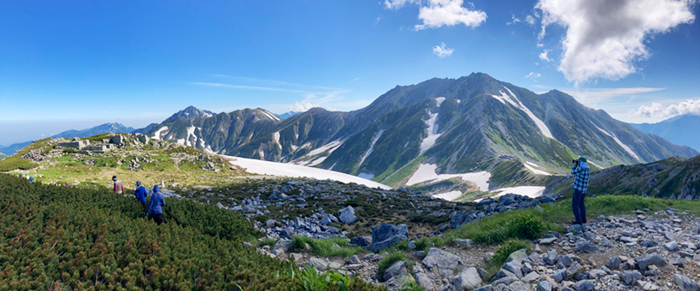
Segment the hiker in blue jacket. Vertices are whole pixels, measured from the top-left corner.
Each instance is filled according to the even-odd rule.
[[[586,211],[584,199],[585,199],[587,189],[590,176],[590,170],[585,157],[581,157],[578,159],[573,161],[574,165],[571,170],[571,174],[576,176],[573,186],[574,192],[572,202],[572,207],[575,218],[574,225],[580,225],[583,231],[585,231],[585,224],[587,223],[586,216]]]
[[[137,181],[136,183],[137,189],[135,190],[135,194],[134,194],[136,198],[142,205],[144,212],[146,212],[147,211],[146,206],[146,198],[148,195],[147,191],[144,186],[141,185],[141,181]]]
[[[153,193],[150,200],[147,212],[147,218],[152,212],[152,216],[155,222],[159,225],[162,223],[162,213],[163,211],[162,206],[165,206],[164,198],[159,191],[159,185],[155,185],[153,189]]]

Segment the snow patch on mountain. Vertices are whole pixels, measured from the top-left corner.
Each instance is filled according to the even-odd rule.
[[[614,139],[615,142],[636,159],[640,162],[641,160],[631,148],[627,145],[623,143],[613,134],[602,129],[591,122],[598,130]]]
[[[321,154],[325,152],[331,153],[341,146],[342,145],[344,141],[337,140],[335,141],[329,142],[329,143],[325,145],[311,151],[306,155],[304,156],[313,156]]]
[[[365,160],[373,151],[373,149],[375,145],[378,140],[382,135],[385,130],[383,129],[379,131],[373,139],[371,145],[369,149],[362,158],[359,164],[358,163],[358,168],[362,165]]]
[[[434,145],[436,141],[442,134],[437,134],[438,130],[438,125],[436,124],[436,120],[438,116],[438,113],[430,114],[430,118],[425,122],[428,127],[428,135],[421,143],[420,147],[421,151],[420,154],[422,154]]]
[[[167,134],[168,127],[166,126],[163,127],[154,132],[154,139],[162,139],[161,133],[164,137],[165,134]],[[164,133],[165,132],[167,133]]]
[[[374,188],[378,187],[385,190],[392,189],[391,187],[372,181],[348,174],[322,169],[285,163],[280,163],[251,159],[227,156],[221,156],[228,159],[230,163],[245,168],[247,172],[256,174],[278,176],[283,176],[297,178],[306,177],[321,180],[329,179],[346,183],[355,183]]]
[[[501,188],[491,192],[495,192],[498,194],[489,197],[493,198],[497,198],[503,196],[507,194],[512,194],[523,195],[532,198],[534,198],[542,196],[546,187],[540,186],[519,186],[515,187]],[[477,199],[472,202],[478,202],[484,199],[482,197],[481,199]]]
[[[437,107],[441,107],[439,106],[447,99],[444,97],[438,97],[436,98],[437,106]]]
[[[268,111],[263,109],[261,111],[265,116],[274,121],[281,121],[282,119],[274,114]]]
[[[605,169],[605,167],[599,165],[594,163],[595,162],[593,162],[589,160],[588,162],[587,160],[587,162],[592,164],[596,166],[601,169]]]
[[[469,181],[474,183],[479,187],[480,191],[488,191],[489,184],[488,182],[491,176],[489,172],[484,171],[464,174],[436,174],[437,164],[421,164],[416,172],[410,178],[406,185],[411,186],[419,183],[426,182],[433,183],[453,178],[458,177],[465,181]]]
[[[279,141],[280,137],[280,135],[279,131],[275,132],[274,132],[272,136],[275,143],[276,143],[280,150],[282,149],[282,147]]]
[[[177,141],[176,141],[178,144],[185,145],[185,141],[187,140],[183,139],[177,139]]]
[[[551,174],[545,171],[537,169],[535,168],[542,168],[538,165],[527,161],[526,162],[524,165],[527,169],[536,174],[551,176]]]
[[[449,192],[432,195],[433,197],[449,201],[452,201],[460,197],[463,193],[460,191],[451,191]]]
[[[195,126],[186,127],[187,135],[185,139],[185,144],[189,146],[196,146],[196,145],[198,138],[194,133],[196,128]],[[194,139],[194,142],[191,142],[191,135]]]
[[[504,92],[499,90],[500,96],[494,95],[490,95],[499,101],[504,104],[508,103],[524,112],[533,120],[544,136],[556,140],[551,133],[551,132],[544,122],[534,115],[531,110],[526,107],[516,96],[511,90],[504,86],[504,87],[508,92],[512,96],[510,96]]]
[[[306,166],[313,167],[321,163],[326,160],[327,157],[325,156],[314,160],[304,166]]]

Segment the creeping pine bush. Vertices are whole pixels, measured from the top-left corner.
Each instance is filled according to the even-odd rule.
[[[35,183],[0,173],[0,229],[4,232],[0,239],[0,290],[275,290],[303,290],[301,277],[284,272],[297,267],[292,263],[271,258],[243,245],[244,238],[252,235],[259,236],[250,223],[239,215],[184,199],[166,199],[164,217],[165,223],[159,226],[145,218],[141,206],[135,198],[112,194],[108,189],[87,189],[59,187]],[[356,290],[375,290],[374,286],[355,279]],[[327,286],[317,290],[337,290],[337,284]]]

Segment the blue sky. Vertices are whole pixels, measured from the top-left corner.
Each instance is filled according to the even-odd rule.
[[[221,113],[249,107],[262,107],[276,113],[315,106],[344,111],[362,108],[396,85],[410,85],[435,77],[456,78],[480,71],[499,79],[540,93],[555,89],[570,93],[587,106],[605,110],[617,119],[629,122],[655,122],[686,112],[700,112],[700,6],[696,0],[625,0],[621,1],[557,0],[519,1],[401,0],[361,1],[4,1],[0,2],[0,145],[34,139],[71,129],[81,129],[107,122],[118,122],[138,128],[160,120],[190,105]]]

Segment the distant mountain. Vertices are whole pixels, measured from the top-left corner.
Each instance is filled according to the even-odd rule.
[[[686,145],[700,152],[700,115],[686,114],[678,116],[653,124],[646,123],[640,124],[629,124],[632,126],[644,132],[657,135],[675,144]]]
[[[193,106],[189,106],[189,107],[174,114],[163,122],[171,122],[176,120],[179,118],[190,119],[200,117],[210,117],[216,114],[210,111],[197,109],[197,108]]]
[[[699,153],[686,146],[677,146],[658,136],[647,134],[613,118],[603,111],[585,107],[568,94],[554,90],[540,95],[481,73],[474,73],[469,76],[456,79],[432,79],[412,86],[398,86],[384,94],[367,107],[352,112],[330,112],[320,108],[314,108],[283,120],[264,109],[247,109],[200,118],[167,120],[144,133],[151,136],[193,146],[222,154],[281,162],[292,162],[361,176],[392,186],[425,185],[464,173],[481,173],[478,179],[487,179],[488,183],[473,182],[490,189],[511,185],[525,185],[537,182],[542,175],[567,173],[572,159],[582,155],[587,156],[594,168],[654,161],[674,156],[693,157]]]
[[[62,132],[58,134],[52,135],[51,138],[66,138],[83,137],[87,137],[103,133],[107,133],[111,132],[116,133],[131,133],[135,128],[125,126],[119,123],[106,123],[101,125],[87,129],[81,130],[70,130]],[[17,143],[4,148],[0,148],[0,153],[3,153],[7,155],[12,155],[18,150],[23,148],[28,145],[32,143],[30,140],[29,142]]]
[[[286,119],[300,113],[303,113],[300,111],[291,111],[281,114],[276,114],[276,116],[280,117],[282,119]]]
[[[8,155],[1,153],[0,154],[0,160],[2,160],[8,157]]]

